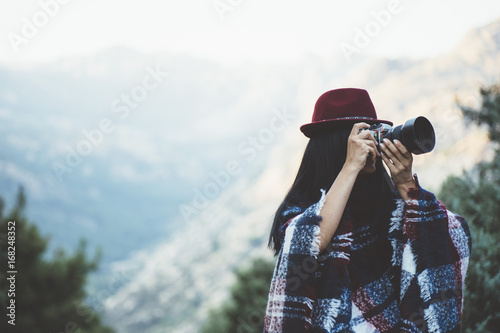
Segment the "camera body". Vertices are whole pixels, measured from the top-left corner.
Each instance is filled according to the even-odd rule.
[[[387,134],[394,128],[388,124],[382,123],[378,124],[374,124],[367,128],[361,130],[370,130],[370,131],[373,135],[378,146],[381,142],[382,143],[383,139],[387,137]]]
[[[431,152],[435,145],[435,135],[433,127],[429,120],[422,116],[417,117],[407,121],[402,125],[394,127],[384,123],[374,124],[364,130],[370,130],[374,137],[378,145],[386,138],[392,141],[395,139],[399,140],[412,154],[421,154]]]

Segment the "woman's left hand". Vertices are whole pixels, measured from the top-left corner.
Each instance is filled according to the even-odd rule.
[[[394,184],[404,199],[406,200],[407,196],[407,191],[411,188],[416,188],[417,186],[413,178],[412,167],[413,158],[411,153],[407,149],[400,141],[396,140],[393,142],[385,138],[380,145],[382,152],[382,158],[384,162],[388,167],[390,171],[392,180],[393,180]]]

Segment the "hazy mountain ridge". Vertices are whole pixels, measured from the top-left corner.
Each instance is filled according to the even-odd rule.
[[[253,167],[252,175],[243,174],[217,198],[211,200],[209,208],[193,218],[168,242],[120,263],[116,263],[115,271],[123,271],[125,275],[132,277],[130,282],[105,302],[108,321],[122,332],[195,332],[207,314],[207,308],[219,305],[227,294],[227,289],[233,280],[232,270],[253,256],[271,256],[265,247],[272,214],[293,179],[306,141],[298,131],[299,124],[309,121],[314,103],[319,94],[329,89],[348,86],[364,87],[369,90],[380,118],[393,120],[397,124],[419,115],[426,115],[436,127],[437,145],[434,152],[416,157],[414,169],[419,175],[422,186],[434,191],[449,172],[457,173],[489,155],[485,131],[473,127],[464,128],[459,110],[454,103],[457,95],[464,102],[473,104],[478,102],[477,90],[480,85],[498,81],[500,74],[500,20],[469,33],[451,53],[434,58],[413,62],[379,59],[363,61],[342,75],[332,71],[328,63],[319,64],[312,61],[297,66],[303,69],[296,84],[298,91],[291,96],[289,106],[298,113],[297,118],[281,135],[282,139],[273,143],[268,154],[261,155],[262,163]]]
[[[104,254],[104,264],[124,258],[131,252],[153,245],[159,238],[164,239],[174,228],[179,205],[190,200],[197,185],[207,180],[209,171],[222,168],[221,163],[235,153],[236,147],[231,151],[227,151],[227,142],[242,141],[242,133],[250,133],[268,120],[252,122],[255,118],[267,119],[279,98],[264,94],[256,96],[258,80],[249,81],[238,70],[225,68],[209,62],[164,55],[144,56],[124,48],[115,48],[91,58],[68,59],[27,70],[0,70],[0,134],[3,144],[0,160],[0,193],[11,205],[19,185],[24,185],[28,198],[28,214],[39,226],[44,234],[51,235],[51,246],[73,250],[81,237],[87,238],[90,248],[102,246]],[[132,108],[124,120],[112,105],[142,83],[149,71],[162,71],[170,73],[136,108]],[[78,163],[75,151],[82,142],[90,140],[82,132],[95,133],[104,118],[111,120],[113,127],[112,133],[103,133],[99,144],[92,146],[92,152]],[[54,168],[54,162],[67,166],[68,155],[73,162],[68,172],[63,171],[59,180]],[[291,89],[283,86],[270,89],[273,93]],[[227,112],[234,109],[241,110],[245,115]],[[227,120],[236,126],[225,126]]]

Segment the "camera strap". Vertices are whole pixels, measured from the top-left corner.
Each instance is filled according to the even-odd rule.
[[[389,173],[385,170],[385,172],[383,172],[383,175],[391,191],[392,192],[398,191],[397,190],[393,182],[390,176],[389,177]]]

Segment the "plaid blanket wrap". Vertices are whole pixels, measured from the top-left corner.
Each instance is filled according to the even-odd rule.
[[[293,217],[283,226],[284,238],[271,283],[265,320],[264,333],[327,332],[453,332],[459,333],[463,302],[463,288],[471,247],[470,231],[464,219],[448,210],[435,196],[419,186],[409,192],[411,200],[404,201],[395,193],[395,208],[387,224],[386,233],[382,238],[368,225],[358,227],[344,214],[335,235],[325,251],[319,252],[319,214],[326,198],[324,190],[320,201],[307,208],[292,207],[285,213]]]

